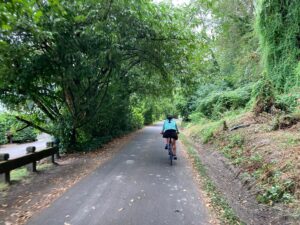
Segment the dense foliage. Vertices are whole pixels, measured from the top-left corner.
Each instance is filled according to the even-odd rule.
[[[141,127],[145,123],[150,123],[162,115],[164,109],[161,102],[163,97],[172,95],[172,88],[175,84],[173,78],[183,76],[188,50],[193,45],[193,36],[191,30],[184,22],[183,11],[174,8],[170,5],[162,4],[158,6],[147,1],[78,0],[74,1],[33,1],[7,1],[1,4],[0,63],[0,93],[1,101],[9,108],[27,113],[20,120],[36,128],[59,137],[64,148],[68,149],[75,146],[79,142],[85,142],[96,137],[116,136],[128,131]]]
[[[253,109],[256,114],[263,112],[271,112],[272,107],[287,112],[297,110],[299,103],[298,99],[299,81],[299,42],[300,2],[280,0],[272,1],[265,0],[251,1],[239,0],[235,1],[217,0],[199,0],[192,3],[191,7],[197,19],[196,28],[200,34],[198,50],[193,54],[189,68],[193,75],[193,84],[188,91],[182,91],[181,98],[178,98],[178,108],[185,119],[189,120],[191,114],[210,119],[219,119],[229,111],[244,108]]]
[[[8,141],[7,135],[12,135],[12,139],[14,143],[20,143],[24,142],[35,141],[37,137],[37,131],[23,123],[19,121],[13,116],[5,114],[0,114],[0,144],[4,144],[9,142]]]
[[[299,81],[300,69],[299,65],[300,32],[299,28],[300,16],[300,4],[298,1],[278,0],[269,1],[261,0],[258,3],[258,7],[256,21],[262,51],[263,63],[264,67],[275,86],[278,91],[287,91],[296,85],[299,86]]]
[[[185,6],[175,7],[167,3],[154,4],[150,1],[106,0],[40,1],[33,0],[6,1],[0,4],[0,80],[0,99],[8,108],[23,113],[18,118],[22,122],[59,138],[64,149],[74,149],[92,140],[99,145],[104,141],[151,123],[167,113],[179,114],[186,120],[197,117],[218,120],[230,111],[252,109],[258,114],[262,112],[270,112],[274,107],[287,112],[292,112],[299,108],[298,93],[299,81],[299,18],[300,2],[283,0],[238,0],[234,1],[220,0],[196,0]]]

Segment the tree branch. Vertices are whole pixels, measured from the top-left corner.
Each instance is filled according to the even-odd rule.
[[[55,116],[53,114],[53,112],[52,112],[48,109],[47,108],[40,100],[40,99],[37,98],[37,96],[32,96],[33,101],[34,101],[41,110],[52,120],[55,120]]]
[[[39,126],[40,125],[37,125],[32,122],[18,116],[15,116],[16,119],[26,124],[28,125],[26,126],[30,126],[39,130],[45,133],[51,134],[53,133],[48,130]],[[25,129],[24,127],[23,129]]]
[[[16,132],[22,131],[24,129],[28,127],[29,127],[28,123],[27,125],[21,128],[16,130]]]
[[[109,13],[110,12],[113,1],[114,0],[110,0],[109,3],[108,9],[107,10],[104,16],[103,15],[103,20],[107,20]]]

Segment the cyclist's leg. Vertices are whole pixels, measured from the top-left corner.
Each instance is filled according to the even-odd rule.
[[[173,131],[171,137],[172,135],[172,144],[173,154],[176,155],[176,141],[178,138],[178,136],[175,130]]]
[[[165,149],[167,150],[168,149],[169,139],[168,138],[164,138],[165,142]]]
[[[166,146],[168,143],[168,138],[164,138]]]
[[[172,150],[174,155],[176,155],[176,139],[172,138]]]
[[[165,145],[165,149],[167,149],[168,143],[168,139],[165,135],[164,133],[163,136],[163,137]]]

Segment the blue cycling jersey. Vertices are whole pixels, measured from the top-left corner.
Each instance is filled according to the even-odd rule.
[[[171,119],[170,122],[167,118],[164,122],[163,126],[163,130],[162,131],[164,132],[168,130],[174,130],[178,131],[177,125],[174,119]]]

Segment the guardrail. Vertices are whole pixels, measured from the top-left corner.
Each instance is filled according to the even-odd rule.
[[[55,161],[55,154],[59,159],[59,151],[58,147],[53,144],[55,143],[49,142],[47,144],[47,148],[43,150],[36,152],[35,153],[36,147],[32,146],[26,148],[27,154],[18,158],[13,159],[9,160],[9,154],[5,153],[4,154],[0,154],[0,174],[4,174],[4,180],[6,183],[10,183],[10,172],[13,170],[29,164],[31,164],[31,166],[26,168],[28,168],[31,172],[37,172],[36,166],[37,162],[38,161],[44,158],[51,156],[51,161],[53,164],[57,164]]]

